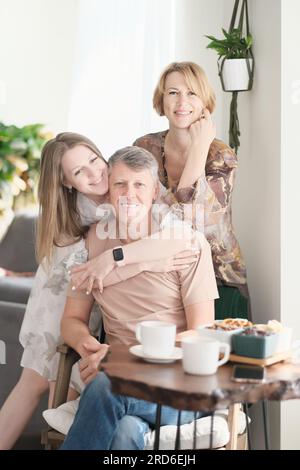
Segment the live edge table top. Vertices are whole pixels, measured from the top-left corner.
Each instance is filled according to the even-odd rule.
[[[227,407],[231,404],[243,402],[254,403],[264,399],[275,400],[284,400],[300,398],[300,366],[282,362],[266,368],[266,379],[264,383],[255,384],[245,383],[235,383],[231,379],[233,364],[229,363],[220,367],[215,375],[207,376],[197,376],[186,374],[183,370],[181,360],[168,364],[158,364],[148,363],[130,353],[128,346],[116,345],[110,347],[107,355],[101,364],[101,368],[111,380],[113,393],[130,396],[183,410],[210,411]]]

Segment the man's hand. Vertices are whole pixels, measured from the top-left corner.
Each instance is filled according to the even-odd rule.
[[[101,361],[105,356],[108,350],[109,346],[106,344],[102,344],[98,341],[92,336],[84,338],[80,345],[78,345],[78,351],[82,358],[79,363],[79,368],[80,374],[82,379],[85,384],[89,383],[90,381],[94,379],[98,372],[99,365]]]

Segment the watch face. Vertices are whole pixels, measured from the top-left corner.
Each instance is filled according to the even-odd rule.
[[[113,256],[115,261],[120,261],[124,259],[123,251],[122,248],[117,248],[113,250]]]

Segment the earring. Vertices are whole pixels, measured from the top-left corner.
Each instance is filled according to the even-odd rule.
[[[71,195],[72,192],[72,187],[69,187],[68,190]]]

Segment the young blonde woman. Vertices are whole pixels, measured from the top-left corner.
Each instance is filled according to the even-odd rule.
[[[50,405],[52,400],[53,382],[56,378],[58,359],[56,348],[60,341],[60,322],[65,305],[67,287],[69,282],[68,271],[74,264],[86,262],[87,252],[84,245],[84,236],[90,224],[98,220],[97,208],[108,201],[108,188],[107,165],[100,152],[90,140],[80,135],[72,133],[62,133],[47,143],[42,151],[40,179],[38,191],[40,206],[37,237],[37,252],[40,263],[28,303],[20,334],[20,341],[24,348],[21,364],[23,371],[19,380],[0,411],[0,449],[8,449],[12,447],[30,419],[43,393],[48,390],[50,382]],[[168,240],[146,239],[124,247],[124,261],[127,265],[117,268],[110,249],[100,257],[96,281],[99,287],[119,282],[144,270],[155,271],[171,271],[194,261],[195,253],[189,250],[190,240],[175,240],[171,247]],[[74,399],[82,389],[78,368],[74,368],[68,399]],[[99,311],[91,317],[90,329],[96,334],[100,326]],[[94,352],[93,346],[85,352],[88,356]]]
[[[220,298],[216,303],[216,317],[223,318],[229,315],[250,316],[250,304],[246,280],[245,264],[233,229],[231,207],[234,179],[237,166],[237,158],[233,150],[222,141],[215,139],[215,127],[211,118],[215,105],[215,95],[202,68],[192,62],[177,62],[169,64],[161,75],[153,94],[153,105],[158,115],[167,117],[170,129],[146,135],[137,139],[134,144],[152,152],[158,163],[161,184],[168,189],[165,200],[179,216],[192,219],[196,228],[203,232],[210,243]],[[74,269],[77,274],[72,278],[77,286],[88,279],[90,275],[97,277],[98,261],[95,259],[86,264]]]

